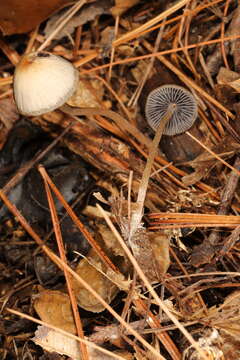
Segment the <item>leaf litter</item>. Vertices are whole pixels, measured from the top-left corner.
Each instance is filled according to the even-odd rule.
[[[2,255],[0,261],[2,271],[1,302],[3,317],[0,324],[3,340],[0,350],[4,360],[21,353],[25,356],[25,342],[32,338],[40,347],[36,348],[32,342],[28,350],[33,358],[50,358],[52,351],[76,359],[128,358],[133,359],[239,359],[238,299],[239,271],[239,128],[237,111],[239,104],[239,83],[238,38],[239,7],[237,2],[216,0],[208,3],[183,0],[169,3],[121,0],[102,4],[92,1],[81,1],[49,19],[32,33],[26,33],[21,37],[4,37],[0,44],[3,51],[0,84],[0,96],[8,111],[1,110],[1,165],[1,197],[15,217],[4,211],[0,224]],[[65,107],[56,111],[26,120],[15,136],[15,123],[20,121],[12,104],[12,91],[10,86],[13,67],[26,48],[30,51],[44,49],[67,58],[78,67],[80,75],[79,90]],[[199,117],[189,134],[163,138],[159,146],[145,120],[144,107],[147,95],[153,89],[164,84],[174,84],[187,87],[198,100]],[[46,173],[40,170],[49,193],[53,192],[62,205],[55,212],[54,198],[49,195],[49,208],[41,178],[35,175],[39,152],[50,153],[43,163]],[[31,321],[14,332],[10,324],[29,313],[45,322],[38,331]],[[84,346],[51,328],[52,325],[79,336],[80,343],[89,338],[92,342]],[[59,268],[53,272],[52,281],[38,274],[50,271],[45,252]],[[112,325],[117,328],[116,339],[105,335]],[[39,129],[30,139],[26,123]],[[73,171],[72,162],[85,169],[80,176]],[[48,151],[52,137],[56,139],[54,154]],[[82,237],[89,241],[94,250],[81,245]],[[101,348],[96,350],[91,347],[97,336]],[[70,207],[66,205],[58,190],[70,199]],[[42,257],[41,269],[34,260],[35,256]],[[191,137],[195,148],[190,149],[186,137]],[[27,188],[31,189],[29,198],[21,192]],[[57,179],[57,190],[51,183],[51,179]],[[18,184],[13,197],[9,191]],[[66,221],[67,213],[71,216],[71,223]],[[13,290],[7,285],[11,277]],[[57,257],[65,252],[67,259]],[[57,251],[54,233],[59,243]],[[5,197],[8,193],[13,204]],[[177,154],[181,148],[181,159]],[[74,295],[78,305],[74,305]]]

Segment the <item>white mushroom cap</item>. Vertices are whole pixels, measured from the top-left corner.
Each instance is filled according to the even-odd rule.
[[[20,113],[24,115],[39,115],[54,110],[64,104],[72,95],[76,89],[78,81],[78,72],[70,62],[61,57],[45,52],[41,52],[39,53],[31,53],[24,56],[16,67],[14,75],[13,85],[15,102]]]

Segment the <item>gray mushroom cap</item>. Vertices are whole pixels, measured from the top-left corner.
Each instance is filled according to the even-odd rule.
[[[194,97],[191,92],[180,86],[174,85],[165,85],[157,88],[152,91],[148,96],[146,104],[145,111],[147,121],[154,131],[156,131],[163,117],[167,112],[170,104],[175,104],[175,109],[163,132],[164,135],[169,135],[171,136],[182,133],[186,131],[191,128],[195,121],[197,117],[198,112],[197,103]]]

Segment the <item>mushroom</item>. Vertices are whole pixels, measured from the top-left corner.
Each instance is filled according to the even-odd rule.
[[[163,130],[163,135],[171,135],[171,136],[182,133],[188,130],[192,126],[196,119],[198,111],[197,107],[197,103],[193,95],[189,91],[184,88],[180,86],[174,85],[165,85],[159,87],[155,89],[149,94],[147,99],[145,111],[147,120],[150,126],[156,131],[163,118],[166,114],[170,105],[174,106],[174,110],[172,116],[167,120]]]
[[[19,112],[24,115],[39,115],[54,110],[64,104],[73,94],[76,89],[78,81],[78,72],[70,62],[59,56],[54,55],[47,52],[34,52],[26,55],[21,59],[15,70],[13,82],[14,98]]]
[[[148,158],[147,163],[143,172],[138,192],[136,209],[132,214],[130,232],[130,238],[136,232],[141,222],[143,212],[143,208],[152,167],[157,151],[159,143],[163,134],[170,135],[175,135],[188,130],[193,124],[197,116],[197,102],[191,93],[184,88],[176,85],[165,85],[154,89],[148,96],[145,111],[147,120],[149,124],[156,132],[156,133],[151,146]]]

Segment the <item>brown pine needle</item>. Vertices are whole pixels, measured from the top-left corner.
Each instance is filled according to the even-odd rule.
[[[187,13],[182,13],[184,14],[175,17],[166,21],[165,25],[168,25],[179,20],[183,17],[186,17],[190,13],[192,16],[195,15],[206,8],[210,8],[209,7],[217,4],[218,3],[224,1],[222,0],[216,0],[204,5],[201,5],[192,10]],[[146,29],[147,30],[142,30],[141,28],[135,29],[139,31],[137,33],[136,31],[123,35],[128,38],[128,42],[129,41],[144,35],[157,29],[162,26],[163,26],[163,22],[159,24],[151,27]],[[116,47],[117,46],[127,41],[122,37],[114,41],[112,45]],[[158,20],[159,22],[159,17]]]
[[[173,13],[180,9],[185,5],[187,4],[189,0],[180,0],[182,1],[178,1],[176,4],[165,11],[161,13],[157,16],[145,23],[136,29],[122,36],[113,43],[113,46],[116,46],[122,43],[122,42],[126,42],[130,39],[131,39],[133,35],[137,34],[138,36],[139,32],[140,32],[145,30],[154,25],[158,22],[167,17]]]
[[[153,213],[148,215],[149,220],[150,218],[149,230],[155,230],[165,228],[163,229],[170,228],[175,228],[198,227],[236,227],[240,225],[240,216],[228,215],[203,214],[186,213]]]
[[[45,177],[46,172],[44,168],[40,166],[39,171],[44,181],[45,189],[47,196],[49,207],[52,219],[53,226],[57,242],[61,260],[67,264],[67,260],[65,252],[64,245],[61,232],[60,224],[57,212],[52,195],[46,176]],[[66,269],[64,267],[64,274],[66,281],[68,292],[76,327],[79,338],[84,339],[84,335],[82,323],[78,309],[77,300],[73,290],[72,278]],[[79,345],[79,349],[83,360],[89,360],[89,356],[86,344],[80,341]]]

